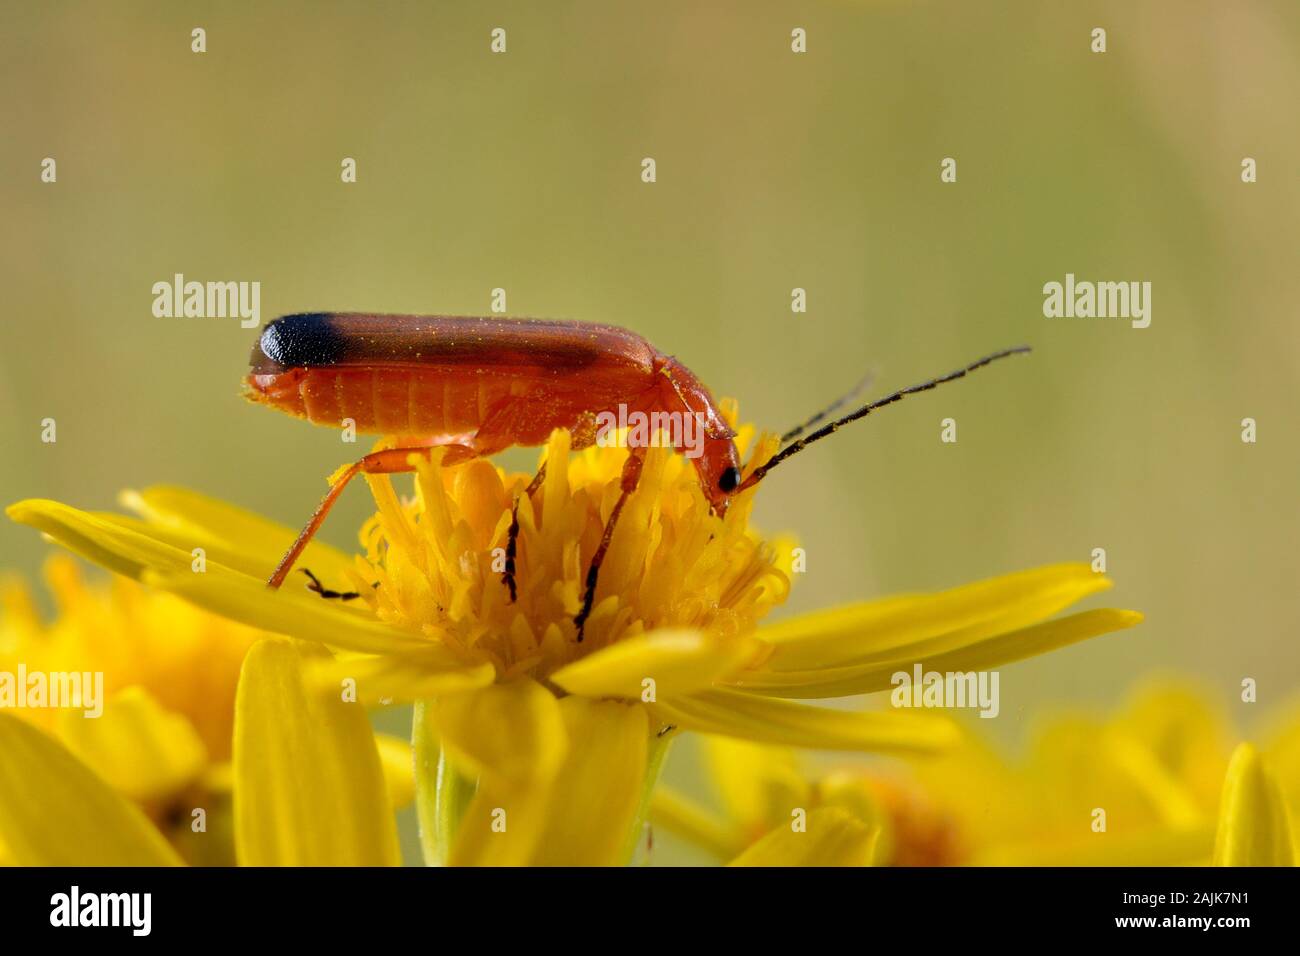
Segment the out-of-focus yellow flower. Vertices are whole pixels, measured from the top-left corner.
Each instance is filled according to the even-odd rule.
[[[769,832],[789,830],[792,811],[838,807],[880,835],[871,862],[896,865],[1151,865],[1210,864],[1235,865],[1291,865],[1297,856],[1288,806],[1300,799],[1300,777],[1292,760],[1300,746],[1300,721],[1283,721],[1270,736],[1265,758],[1250,744],[1240,744],[1232,759],[1225,717],[1191,684],[1150,683],[1111,718],[1064,713],[1050,716],[1021,761],[1007,760],[972,731],[958,747],[902,764],[882,762],[820,770],[789,749],[756,747],[708,738],[702,756],[724,812],[718,813],[666,787],[655,792],[650,820],[724,860],[743,852]],[[1281,784],[1265,764],[1266,759],[1282,767]]]
[[[234,862],[231,809],[231,763],[236,691],[242,660],[259,635],[256,630],[205,611],[168,593],[148,590],[120,577],[98,587],[86,584],[73,558],[56,554],[47,561],[46,577],[57,608],[52,621],[44,622],[25,583],[11,576],[0,583],[0,675],[102,675],[101,714],[86,717],[87,707],[8,707],[0,699],[0,710],[42,728],[66,748],[69,759],[54,763],[60,773],[76,761],[86,772],[68,779],[79,783],[87,772],[137,807],[188,862],[215,866]],[[41,809],[54,797],[45,786],[52,782],[35,768],[18,765],[17,749],[0,753],[0,770],[11,783],[0,793],[0,803],[24,802]],[[379,741],[395,805],[410,801],[413,784],[410,748],[404,741],[386,738]],[[96,838],[91,834],[74,839],[68,849],[94,857]],[[8,843],[26,845],[21,836],[10,835]]]
[[[920,662],[935,670],[972,670],[1006,663],[1137,623],[1135,612],[1102,609],[1049,619],[1110,583],[1083,565],[1057,565],[947,591],[853,605],[760,628],[759,621],[787,596],[789,554],[766,543],[747,526],[755,490],[737,495],[723,519],[710,512],[691,463],[663,448],[648,449],[638,488],[627,501],[599,577],[594,608],[580,643],[574,624],[589,563],[618,496],[626,448],[595,447],[571,456],[568,432],[556,431],[545,450],[546,478],[535,498],[519,497],[518,599],[501,584],[501,563],[514,502],[529,482],[480,460],[444,470],[439,454],[418,463],[413,501],[400,501],[387,476],[367,476],[379,512],[361,531],[366,555],[352,560],[316,541],[301,561],[335,589],[348,580],[363,597],[354,604],[323,600],[303,590],[270,591],[263,583],[295,533],[239,510],[177,489],[153,489],[127,498],[144,520],[84,512],[50,501],[21,501],[8,513],[120,573],[136,576],[245,624],[327,645],[338,655],[316,669],[323,685],[355,687],[364,700],[415,700],[418,799],[426,854],[453,863],[622,863],[631,855],[669,737],[682,728],[795,747],[907,753],[936,751],[955,742],[954,727],[944,717],[818,708],[794,702],[887,690],[892,673]],[[772,456],[775,438],[759,439],[746,471]],[[204,547],[207,571],[193,574],[190,553]],[[739,436],[742,449],[754,438],[748,427]]]
[[[821,770],[788,749],[756,747],[710,738],[704,749],[704,762],[724,810],[720,814],[666,787],[655,792],[651,820],[725,860],[735,856],[771,831],[788,831],[793,811],[836,806],[879,834],[872,861],[881,865],[1171,865],[1215,863],[1227,865],[1288,865],[1295,861],[1294,834],[1286,806],[1300,798],[1300,776],[1289,761],[1300,742],[1300,721],[1285,721],[1269,739],[1264,758],[1251,744],[1240,745],[1229,763],[1229,735],[1222,715],[1208,703],[1208,695],[1188,685],[1160,682],[1144,687],[1114,716],[1103,719],[1074,713],[1051,715],[1021,761],[1007,760],[972,731],[957,748],[903,764],[879,762]],[[1266,759],[1288,769],[1278,778],[1264,765]]]
[[[1216,828],[1222,835],[1228,806],[1221,804],[1221,794],[1240,788],[1232,780],[1246,777],[1253,763],[1240,757],[1229,766],[1235,731],[1208,691],[1188,682],[1149,680],[1110,718],[1081,714],[1058,714],[1047,721],[1023,761],[1009,762],[975,743],[914,767],[918,779],[956,813],[973,846],[969,862],[1064,865],[1170,865],[1211,863],[1214,853]],[[1282,726],[1265,745],[1266,754],[1285,753],[1300,740],[1300,721]],[[1248,800],[1231,825],[1240,829],[1260,804]],[[1285,784],[1292,800],[1300,798],[1300,774],[1290,773]],[[1272,838],[1284,832],[1276,820],[1267,826]],[[1291,853],[1285,841],[1279,841],[1275,851]],[[958,781],[974,779],[976,785],[959,788]]]
[[[1168,865],[1209,862],[1216,810],[1230,743],[1223,716],[1202,692],[1180,684],[1153,683],[1143,688],[1111,717],[1067,710],[1044,716],[1022,759],[1012,760],[972,735],[964,746],[934,761],[912,765],[915,778],[954,816],[968,848],[967,862],[978,864],[1105,865]]]
[[[723,808],[720,814],[664,785],[653,794],[650,815],[651,822],[736,865],[891,865],[943,866],[961,862],[956,823],[920,786],[895,768],[843,766],[819,772],[811,761],[791,749],[706,736],[703,741],[704,767]],[[836,839],[817,839],[819,830],[834,832]]]
[[[102,714],[88,718],[83,707],[23,707],[9,711],[55,735],[69,751],[116,791],[133,802],[194,862],[229,863],[229,775],[235,690],[242,658],[257,635],[252,629],[201,610],[169,594],[147,591],[131,581],[117,579],[103,586],[87,586],[74,559],[57,554],[48,560],[45,574],[57,608],[53,620],[43,621],[24,582],[10,576],[0,587],[0,673],[102,675]],[[202,808],[206,833],[194,835],[192,812]],[[19,782],[38,806],[49,797]]]
[[[326,652],[298,642],[263,640],[253,646],[243,664],[234,711],[233,782],[233,858],[242,865],[398,865],[400,858],[391,799],[378,746],[364,709],[336,694],[322,694],[305,681],[305,662]],[[134,801],[127,799],[54,737],[10,713],[0,711],[0,836],[12,861],[21,865],[97,866],[104,865],[179,865],[183,858]]]

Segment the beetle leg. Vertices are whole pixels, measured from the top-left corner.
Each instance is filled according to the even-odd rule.
[[[414,454],[429,459],[434,448],[425,446],[387,449],[369,454],[346,468],[331,485],[310,519],[279,563],[268,581],[268,586],[276,590],[281,586],[298,558],[316,533],[346,485],[358,474],[386,474],[415,471],[410,459]],[[448,449],[443,459],[443,464],[454,464],[477,456],[480,452],[472,446],[460,444],[436,446]]]
[[[353,591],[345,592],[340,592],[324,588],[320,581],[309,569],[301,568],[300,572],[309,578],[308,589],[318,594],[325,599],[335,599],[343,601],[348,601],[360,597],[360,592]]]
[[[632,492],[636,489],[642,470],[644,449],[632,449],[624,465],[621,480],[621,493],[613,509],[587,573],[582,607],[574,619],[578,643],[583,642],[585,624],[593,608],[595,592],[599,570],[611,543],[613,532],[625,503]]]
[[[518,538],[520,530],[518,516],[520,496],[516,494],[512,509],[512,520],[509,527],[505,557],[505,570],[502,576],[502,583],[508,587],[510,594],[510,602],[514,603],[517,598],[517,586],[515,576]],[[546,474],[546,465],[544,461],[538,471],[521,496],[529,498],[539,489]]]

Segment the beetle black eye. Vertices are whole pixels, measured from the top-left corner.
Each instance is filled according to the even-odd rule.
[[[728,467],[721,475],[719,479],[719,488],[725,493],[730,493],[736,489],[740,482],[740,475],[738,469],[734,467]]]

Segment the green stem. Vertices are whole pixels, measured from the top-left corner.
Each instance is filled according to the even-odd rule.
[[[412,745],[414,753],[416,793],[415,798],[419,830],[420,845],[426,866],[432,866],[440,863],[437,817],[437,775],[441,762],[441,754],[438,740],[427,720],[425,701],[417,701],[414,706],[412,733]]]
[[[418,701],[414,708],[412,743],[415,755],[416,803],[421,850],[427,866],[447,865],[452,843],[464,813],[476,790],[475,782],[463,776],[447,761],[438,737],[428,717],[426,701]]]
[[[650,737],[646,769],[639,802],[632,826],[627,836],[622,855],[623,859],[631,863],[642,837],[651,802],[651,798],[660,776],[673,738],[676,734],[671,732],[663,735],[655,733]]]

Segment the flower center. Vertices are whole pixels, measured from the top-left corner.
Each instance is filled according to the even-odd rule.
[[[788,596],[790,550],[766,543],[748,528],[752,491],[738,496],[721,519],[710,510],[691,462],[666,448],[648,448],[639,482],[623,508],[599,573],[593,606],[580,644],[573,619],[581,607],[588,568],[621,490],[620,478],[628,450],[620,447],[593,447],[571,454],[569,432],[556,431],[545,448],[546,477],[530,498],[524,494],[532,476],[507,474],[483,459],[443,469],[438,452],[416,470],[414,499],[399,500],[388,475],[366,476],[379,510],[360,531],[367,557],[358,559],[356,586],[377,615],[387,622],[417,629],[463,654],[468,661],[492,661],[503,679],[523,672],[540,679],[578,657],[654,628],[696,628],[724,641],[751,632],[760,618]],[[514,564],[515,600],[503,579],[508,563],[508,539],[517,499],[519,533]],[[774,439],[760,440],[754,459],[764,460],[774,451]],[[743,429],[739,438],[748,444],[753,429]]]

